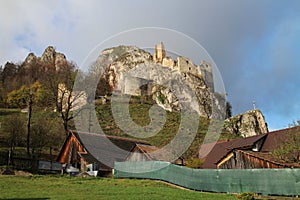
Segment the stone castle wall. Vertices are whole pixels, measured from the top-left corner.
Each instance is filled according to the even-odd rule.
[[[135,96],[150,95],[152,94],[152,81],[136,77],[130,77],[132,76],[127,77],[127,75],[124,79],[124,85],[123,92],[121,93],[133,95]]]
[[[211,90],[212,91],[214,91],[214,83],[213,79],[212,66],[209,62],[205,61],[202,61],[198,66],[194,64],[193,63],[191,59],[180,56],[177,57],[177,61],[175,61],[170,57],[166,56],[166,52],[164,48],[164,46],[162,42],[161,42],[155,46],[155,49],[153,57],[153,61],[160,64],[165,67],[169,67],[176,70],[180,71],[182,73],[190,73],[196,76],[201,77],[203,78],[206,84]]]
[[[212,71],[212,67],[210,63],[206,61],[202,61],[200,65],[199,64],[201,72],[201,73],[207,86],[213,91],[214,91],[214,83]]]

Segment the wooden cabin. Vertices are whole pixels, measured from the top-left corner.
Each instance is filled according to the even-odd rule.
[[[63,163],[70,164],[74,167],[78,168],[82,171],[86,171],[86,166],[89,164],[94,164],[99,172],[98,175],[110,175],[114,166],[114,162],[117,161],[121,162],[125,160],[128,156],[131,151],[138,145],[148,145],[150,144],[144,141],[127,138],[113,136],[109,136],[101,134],[79,132],[71,131],[66,139],[57,159],[58,162]]]
[[[290,167],[299,168],[300,166],[300,161],[298,157],[298,162],[292,163],[288,163],[278,162],[274,155],[273,156],[273,151],[277,149],[294,137],[299,137],[300,131],[299,127],[294,127],[292,128],[284,129],[246,138],[238,139],[230,141],[222,141],[215,144],[206,144],[201,147],[201,152],[210,152],[205,156],[207,157],[202,158],[199,151],[199,157],[204,159],[204,164],[203,162],[202,168],[211,168],[234,169],[271,168],[292,168]]]
[[[217,168],[226,169],[243,169],[264,168],[285,168],[298,167],[300,166],[296,164],[292,164],[277,162],[271,154],[267,153],[249,151],[241,150],[235,150],[230,153],[223,159],[217,164]]]
[[[137,144],[131,151],[131,152],[126,159],[126,161],[130,161],[134,162],[139,161],[145,161],[158,160],[150,154],[158,149],[160,149],[154,146],[148,145]]]

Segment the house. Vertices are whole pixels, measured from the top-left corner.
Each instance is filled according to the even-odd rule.
[[[131,151],[131,152],[126,159],[126,161],[133,161],[131,162],[138,161],[147,161],[156,160],[156,159],[152,154],[151,156],[151,152],[158,150],[158,148],[154,146],[139,144],[137,144]]]
[[[291,142],[291,139],[299,138],[300,131],[299,127],[294,127],[292,128],[284,129],[246,138],[238,139],[230,141],[222,141],[215,144],[206,144],[201,147],[201,152],[205,152],[205,150],[210,151],[204,158],[199,153],[199,158],[204,160],[202,167],[205,168],[218,168],[229,169],[264,168],[277,168],[296,167],[300,167],[300,160],[298,154],[298,160],[293,163],[285,163],[277,159],[273,152],[281,147],[285,144]]]
[[[128,156],[125,161],[135,162],[138,161],[154,161],[152,160],[161,161],[166,161],[171,160],[169,159],[175,156],[171,153],[166,151],[155,146],[141,144],[137,144],[132,150],[130,154]],[[184,162],[182,158],[177,158],[179,159],[174,159],[176,160],[171,163],[179,165],[184,165]]]
[[[71,131],[66,139],[57,159],[58,162],[70,164],[74,167],[78,167],[81,171],[85,171],[86,167],[90,164],[94,164],[99,172],[98,175],[110,175],[114,166],[114,161],[124,161],[129,155],[132,150],[138,145],[146,145],[150,146],[150,144],[144,141],[114,136],[110,136],[101,134],[90,133]]]

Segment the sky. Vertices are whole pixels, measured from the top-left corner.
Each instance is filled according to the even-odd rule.
[[[0,0],[0,65],[4,65],[8,61],[17,63],[23,61],[30,51],[40,56],[48,45],[54,46],[58,52],[64,53],[68,59],[80,66],[84,59],[95,46],[109,37],[123,31],[135,28],[150,27],[159,27],[171,29],[184,33],[198,42],[206,49],[218,67],[224,82],[228,100],[232,105],[234,114],[242,113],[253,108],[253,101],[263,113],[268,124],[270,130],[281,129],[300,119],[300,91],[299,87],[300,81],[300,1],[296,0],[190,0],[181,1],[177,0],[144,1],[138,0],[83,0],[27,0]]]

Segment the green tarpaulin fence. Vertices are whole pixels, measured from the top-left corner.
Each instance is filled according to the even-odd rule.
[[[117,178],[138,178],[162,180],[191,189],[202,191],[233,193],[237,193],[250,192],[267,195],[284,195],[295,196],[300,195],[300,169],[288,169],[290,168],[282,169],[193,169],[181,166],[170,164],[166,162],[154,161],[149,161],[145,162],[115,162],[114,177]]]

